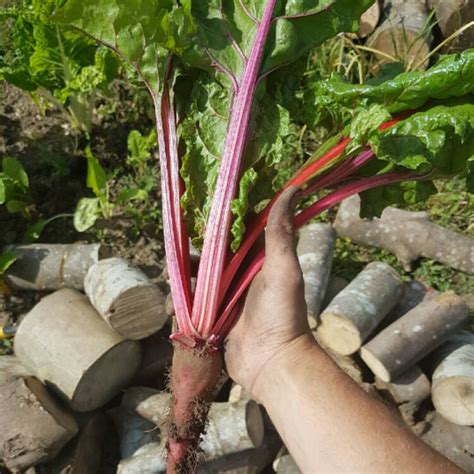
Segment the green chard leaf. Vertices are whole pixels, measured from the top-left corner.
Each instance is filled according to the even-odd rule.
[[[93,226],[97,220],[101,215],[101,209],[100,202],[99,198],[82,198],[78,203],[74,214],[73,221],[75,229],[79,232],[83,232],[87,230]]]
[[[113,49],[123,60],[131,65],[146,84],[155,99],[159,100],[170,52],[174,55],[173,64],[183,71],[173,77],[170,95],[176,98],[176,108],[179,112],[179,137],[181,144],[181,174],[186,188],[181,202],[187,227],[195,245],[199,247],[203,237],[224,146],[233,99],[252,47],[257,29],[256,23],[261,19],[265,3],[242,0],[108,0],[104,2],[93,0],[67,0],[54,17],[62,24],[71,25]],[[277,2],[274,17],[264,52],[259,85],[253,101],[253,111],[239,189],[232,208],[235,219],[232,248],[236,249],[245,230],[245,217],[262,201],[271,197],[277,186],[282,184],[301,163],[302,155],[299,137],[289,110],[296,111],[294,89],[299,85],[304,69],[299,67],[284,70],[277,79],[267,75],[276,69],[295,62],[316,45],[342,31],[355,31],[360,14],[372,4],[374,0],[283,0]]]
[[[380,214],[384,207],[391,205],[404,205],[426,200],[428,196],[437,191],[431,180],[458,176],[467,178],[468,187],[473,182],[474,144],[474,103],[471,96],[466,98],[449,100],[445,103],[414,114],[385,131],[372,134],[369,141],[377,156],[377,160],[361,170],[362,174],[368,175],[390,170],[410,170],[414,176],[421,175],[426,176],[426,180],[404,182],[374,189],[361,193],[362,201],[361,214],[365,217]]]
[[[454,99],[443,105],[436,106],[424,111],[416,113],[387,130],[372,137],[371,144],[378,158],[418,173],[433,173],[433,178],[440,178],[449,177],[455,174],[466,174],[468,161],[474,156],[474,101],[469,97],[464,100]]]
[[[104,170],[97,159],[93,155],[89,147],[86,148],[87,168],[87,185],[94,193],[98,198],[106,194],[107,184],[107,179],[106,174]]]
[[[321,120],[326,113],[336,117],[341,117],[343,121],[354,116],[354,110],[362,106],[366,107],[372,104],[379,104],[385,107],[392,114],[405,110],[418,108],[431,99],[441,100],[453,97],[461,97],[468,94],[474,93],[474,49],[470,49],[461,53],[444,56],[432,67],[426,71],[419,71],[405,72],[383,82],[370,83],[362,85],[349,83],[339,76],[335,76],[326,81],[316,81],[311,84],[306,95],[306,103],[312,106],[314,115],[313,124]]]

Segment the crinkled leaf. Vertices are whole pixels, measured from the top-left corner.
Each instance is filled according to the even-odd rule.
[[[188,47],[191,40],[190,34],[193,30],[193,24],[186,1],[181,2],[183,6],[179,6],[176,0],[105,0],[99,2],[95,0],[70,0],[55,13],[55,20],[63,24],[71,25],[82,31],[118,52],[123,59],[133,66],[147,84],[154,94],[159,94],[168,56],[168,50],[179,52]]]
[[[353,110],[361,106],[367,106],[371,104],[381,104],[393,113],[408,109],[415,109],[421,106],[431,99],[445,99],[453,97],[460,97],[474,92],[474,49],[470,49],[458,54],[443,56],[433,67],[426,71],[415,71],[399,74],[394,78],[374,85],[370,84],[361,85],[349,83],[337,75],[326,81],[317,81],[310,85],[305,101],[313,107],[316,122],[321,119],[322,114],[329,112],[334,116],[340,116],[343,120],[353,116]]]
[[[128,155],[127,159],[127,163],[132,166],[136,166],[142,164],[146,161],[151,157],[151,149],[156,143],[156,132],[153,130],[148,136],[144,136],[137,130],[132,130],[129,134],[127,140]]]
[[[185,119],[180,128],[181,135],[186,144],[187,153],[183,159],[181,174],[185,183],[185,191],[182,202],[189,233],[193,236],[193,244],[199,248],[201,246],[219,165],[219,159],[222,153],[227,129],[229,98],[226,88],[202,74],[194,83],[189,106],[185,114]],[[278,103],[282,101],[278,93],[278,87],[274,83],[277,97],[268,94],[255,105],[253,117],[250,124],[249,139],[245,155],[243,175],[235,201],[232,211],[237,221],[232,228],[233,239],[231,243],[231,248],[236,249],[245,230],[245,215],[252,210],[262,201],[270,198],[301,164],[302,156],[297,127],[291,120],[288,110]]]
[[[387,131],[372,137],[371,143],[379,159],[388,161],[402,167],[421,173],[434,172],[433,177],[447,177],[457,174],[466,174],[468,161],[474,156],[474,104],[470,97],[466,101],[454,100],[446,105],[433,107],[425,111],[417,113],[397,124]]]
[[[101,214],[100,207],[100,200],[97,198],[82,198],[78,203],[75,211],[73,221],[75,229],[79,232],[83,232],[87,230],[93,226],[98,218]]]
[[[245,232],[246,227],[245,224],[245,218],[249,209],[249,196],[257,181],[257,174],[253,168],[249,168],[242,177],[239,184],[238,198],[234,199],[231,206],[232,211],[235,217],[231,230],[233,238],[231,245],[231,249],[234,253],[238,248]]]
[[[363,12],[371,6],[373,0],[289,0],[280,3],[280,7],[276,14],[277,18],[272,40],[268,42],[266,49],[266,59],[263,65],[263,70],[266,71],[283,64],[290,63],[314,47],[341,32],[352,32],[357,31],[359,25],[358,21]]]
[[[256,22],[261,20],[266,2],[246,2],[239,0],[202,0],[193,2],[190,11],[196,26],[195,38],[190,47],[183,51],[183,62],[209,71],[218,63],[217,73],[221,78],[233,75],[236,79],[240,79],[245,63],[245,58],[249,58],[256,31]],[[363,0],[356,2],[349,0],[287,0],[277,2],[271,31],[265,46],[265,55],[262,66],[262,72],[293,62],[315,46],[343,31],[357,31],[359,18],[374,0]],[[228,74],[221,74],[224,69]]]
[[[371,137],[377,135],[377,129],[386,121],[390,120],[391,116],[389,112],[382,106],[378,104],[374,104],[366,109],[361,109],[353,120],[350,125],[350,131],[349,135],[351,139],[351,149],[354,149],[368,142]]]

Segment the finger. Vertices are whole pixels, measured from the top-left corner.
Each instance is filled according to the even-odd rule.
[[[271,209],[265,231],[265,265],[275,263],[282,264],[286,261],[293,261],[296,257],[296,251],[295,230],[293,225],[294,213],[294,203],[300,188],[298,187],[290,187],[282,193]]]

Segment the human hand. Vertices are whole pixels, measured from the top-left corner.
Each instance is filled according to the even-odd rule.
[[[251,284],[238,321],[230,333],[225,346],[225,362],[230,377],[245,388],[258,400],[261,396],[260,392],[268,371],[276,371],[280,360],[295,357],[309,345],[315,344],[307,321],[303,277],[296,252],[296,242],[293,224],[293,207],[292,202],[298,189],[293,187],[284,192],[274,205],[270,213],[265,233],[265,256],[264,265]]]
[[[292,202],[299,188],[293,187],[285,191],[275,203],[271,210],[265,232],[265,259],[262,269],[256,276],[250,286],[237,322],[228,337],[225,346],[225,357],[226,367],[230,377],[259,399],[262,382],[267,376],[269,371],[278,371],[279,362],[297,356],[309,346],[316,345],[307,321],[303,277],[296,252],[296,242],[293,224],[293,207]],[[175,313],[170,296],[167,301],[167,311],[170,316]],[[196,257],[193,261],[193,267],[197,270],[197,261]]]

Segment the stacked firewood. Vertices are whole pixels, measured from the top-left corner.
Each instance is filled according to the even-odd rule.
[[[120,258],[109,258],[99,245],[38,245],[18,246],[15,250],[19,257],[5,277],[11,288],[51,292],[39,301],[19,322],[14,340],[14,355],[0,356],[0,459],[9,471],[35,473],[96,473],[115,472],[135,474],[165,472],[166,424],[169,395],[166,390],[167,372],[172,357],[172,346],[169,340],[171,322],[167,315],[165,294],[139,268]],[[258,472],[273,461],[281,444],[275,434],[265,427],[263,410],[238,386],[228,396],[230,381],[224,376],[220,388],[224,385],[227,396],[211,406],[209,427],[202,443],[204,462],[199,472],[225,472],[232,468],[248,472]],[[102,458],[106,450],[116,451],[112,461]],[[112,440],[118,440],[115,446],[109,446]]]
[[[9,270],[6,278],[12,288],[51,291],[20,320],[14,342],[15,355],[0,357],[0,458],[11,472],[64,473],[120,472],[129,474],[165,472],[166,424],[169,395],[166,389],[167,373],[173,350],[168,338],[171,330],[163,291],[138,268],[119,258],[109,258],[99,245],[26,245],[16,249],[19,259]],[[423,439],[466,470],[473,470],[474,434],[474,333],[465,330],[470,310],[463,299],[451,292],[439,293],[417,281],[404,281],[392,267],[379,261],[368,264],[351,282],[330,273],[337,235],[393,251],[407,268],[420,256],[429,256],[473,274],[474,242],[432,223],[424,214],[387,209],[379,220],[360,220],[358,197],[343,202],[334,224],[311,224],[301,231],[297,250],[303,271],[309,324],[318,342],[344,371],[366,390],[381,396],[398,408],[404,421]],[[262,410],[242,388],[223,377],[210,414],[210,423],[202,443],[203,459],[199,472],[258,473],[273,463],[274,471],[282,473],[299,472]],[[116,453],[104,461],[103,452]]]

